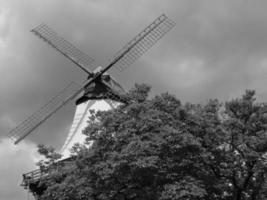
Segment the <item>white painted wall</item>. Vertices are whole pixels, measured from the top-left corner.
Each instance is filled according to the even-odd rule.
[[[89,110],[102,111],[110,110],[110,109],[114,108],[114,106],[118,105],[118,103],[113,101],[97,100],[90,100],[86,102],[81,104],[79,104],[76,108],[76,109],[72,124],[69,131],[68,135],[60,151],[63,156],[62,160],[63,159],[66,158],[70,156],[70,150],[72,146],[76,143],[83,143],[85,139],[85,135],[81,133],[86,127],[88,125],[88,121],[90,116],[90,114]]]

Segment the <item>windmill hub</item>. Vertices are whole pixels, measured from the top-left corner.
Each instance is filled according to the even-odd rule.
[[[76,105],[78,105],[87,101],[90,100],[110,99],[116,101],[122,102],[126,103],[125,102],[121,97],[125,91],[123,90],[121,85],[110,75],[106,72],[102,74],[102,68],[103,67],[99,66],[90,74],[89,73],[88,80],[94,79],[92,83],[88,84],[84,87],[84,91],[83,96],[76,100]]]
[[[85,86],[83,96],[79,98],[76,102],[76,105],[78,105],[85,102],[89,100],[104,99],[111,99],[117,101],[119,97],[119,96],[116,91],[119,90],[116,86],[113,85],[110,75],[104,74],[106,75],[101,75],[95,79],[94,80],[90,85]],[[112,98],[112,96],[116,97],[117,98]],[[112,94],[114,95],[109,95]]]

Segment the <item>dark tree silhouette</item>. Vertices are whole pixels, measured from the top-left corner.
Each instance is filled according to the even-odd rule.
[[[72,162],[65,166],[50,167],[50,178],[44,184],[48,187],[39,199],[44,200],[52,199],[63,200],[90,199],[95,200],[206,200],[263,200],[267,198],[267,154],[267,136],[266,132],[267,124],[267,104],[255,102],[255,91],[247,91],[241,98],[232,100],[223,104],[216,100],[210,100],[206,105],[188,104],[182,105],[180,101],[172,95],[165,93],[148,99],[150,88],[146,85],[137,85],[129,92],[128,96],[132,101],[127,105],[122,105],[113,111],[93,113],[89,124],[84,132],[87,136],[87,142],[95,140],[90,148],[86,145],[76,145],[73,149],[75,156]],[[40,152],[48,156],[48,165],[55,166],[54,161],[53,150],[40,145]]]

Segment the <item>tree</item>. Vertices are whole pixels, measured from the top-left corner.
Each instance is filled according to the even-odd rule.
[[[41,195],[40,200],[54,199],[61,200],[91,199],[96,200],[143,200],[212,200],[226,200],[230,199],[239,200],[262,200],[267,198],[267,163],[267,136],[266,132],[267,124],[266,104],[255,102],[255,91],[246,91],[242,98],[232,100],[223,104],[216,100],[210,100],[206,105],[188,104],[183,105],[175,96],[165,93],[148,99],[150,88],[146,85],[136,85],[134,89],[129,92],[128,96],[131,100],[130,104],[120,106],[116,109],[111,111],[92,113],[89,124],[84,133],[87,137],[84,145],[76,145],[73,149],[76,155],[74,160],[67,166],[60,166],[58,171],[52,175],[46,182],[47,190]],[[94,140],[90,149],[85,143]]]

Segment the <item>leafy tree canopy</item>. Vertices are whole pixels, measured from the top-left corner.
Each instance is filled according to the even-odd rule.
[[[165,93],[148,99],[150,88],[146,85],[137,85],[129,92],[128,97],[132,100],[130,104],[120,106],[114,110],[106,112],[92,112],[89,125],[84,132],[87,136],[87,142],[83,145],[76,145],[73,149],[75,156],[67,165],[58,165],[54,164],[57,157],[52,149],[40,145],[39,152],[46,156],[48,160],[40,164],[50,166],[50,178],[44,184],[48,187],[40,198],[42,200],[83,200],[87,199],[98,200],[262,200],[267,199],[267,131],[267,104],[255,102],[255,92],[248,89],[242,97],[223,103],[216,100],[210,100],[204,105],[193,104],[187,103],[183,105],[175,96]],[[90,140],[94,141],[89,149],[88,145]]]

